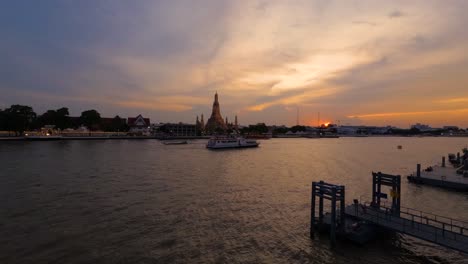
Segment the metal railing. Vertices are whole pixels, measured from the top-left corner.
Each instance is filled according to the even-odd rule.
[[[357,216],[367,216],[363,218],[380,225],[386,224],[391,228],[395,229],[414,236],[431,240],[431,241],[440,242],[441,238],[460,242],[463,240],[468,241],[467,222],[461,221],[446,217],[428,213],[413,209],[404,207],[407,210],[400,211],[400,217],[391,214],[390,208],[381,205],[380,209],[373,207],[368,203],[358,205]],[[418,212],[418,214],[410,213],[410,211]]]
[[[468,234],[468,221],[461,220],[448,217],[431,213],[421,211],[416,209],[400,206],[400,217],[405,218],[414,222],[415,221],[419,223],[438,227],[447,231],[455,232],[463,234],[465,233]],[[391,207],[386,204],[388,203],[382,202],[380,207],[386,210],[391,210]],[[370,203],[366,202],[365,205],[370,205]]]

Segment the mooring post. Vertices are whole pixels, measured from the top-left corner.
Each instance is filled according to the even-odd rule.
[[[401,176],[399,175],[397,175],[396,182],[396,188],[397,190],[395,194],[396,198],[396,210],[395,215],[399,217],[400,217],[401,205]]]
[[[315,216],[315,195],[316,183],[314,182],[312,182],[312,191],[311,196],[312,194],[311,201],[311,214],[310,231],[310,237],[313,238],[314,234]]]
[[[374,173],[373,172],[372,183],[372,205],[375,205],[376,203],[375,195],[376,191],[376,177]]]
[[[417,177],[421,177],[421,164],[417,164],[417,173],[416,171]]]
[[[331,190],[332,190],[331,205],[331,212],[330,231],[330,239],[331,247],[334,247],[336,243],[336,199],[336,188],[334,185]]]
[[[443,156],[442,159],[442,167],[445,167],[445,156]]]
[[[323,209],[324,200],[323,195],[323,187],[322,187],[324,182],[322,181],[320,181],[319,190],[319,223],[320,225],[323,224],[323,214],[324,216]]]
[[[346,230],[346,226],[345,207],[345,186],[341,186],[341,192],[340,209],[340,218],[341,230],[343,234]]]
[[[457,162],[460,163],[460,152],[457,152]]]
[[[377,208],[380,209],[381,201],[381,174],[380,171],[377,179],[377,190],[378,194],[377,199]]]

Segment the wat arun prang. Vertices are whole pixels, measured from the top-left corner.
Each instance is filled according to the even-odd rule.
[[[237,115],[235,118],[235,124],[229,124],[227,117],[225,122],[221,115],[217,91],[214,97],[214,101],[211,115],[206,124],[204,124],[203,115],[200,123],[197,115],[197,126],[203,130],[204,130],[206,134],[221,134],[231,129],[237,130],[238,126],[237,121]]]

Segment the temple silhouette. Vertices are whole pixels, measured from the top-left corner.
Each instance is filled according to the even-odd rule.
[[[211,115],[206,124],[206,126],[204,122],[204,117],[202,113],[200,121],[197,115],[196,124],[197,128],[205,134],[209,135],[216,134],[221,134],[225,133],[229,130],[238,130],[237,118],[237,114],[235,117],[235,123],[233,124],[228,122],[228,117],[224,120],[221,114],[220,106],[217,91],[214,96],[214,100]]]

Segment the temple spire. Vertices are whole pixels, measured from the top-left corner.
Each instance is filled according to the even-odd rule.
[[[220,133],[221,131],[225,131],[227,127],[225,122],[221,115],[220,110],[220,106],[219,104],[217,90],[214,97],[214,99],[213,106],[211,115],[206,124],[206,130],[210,133]]]

